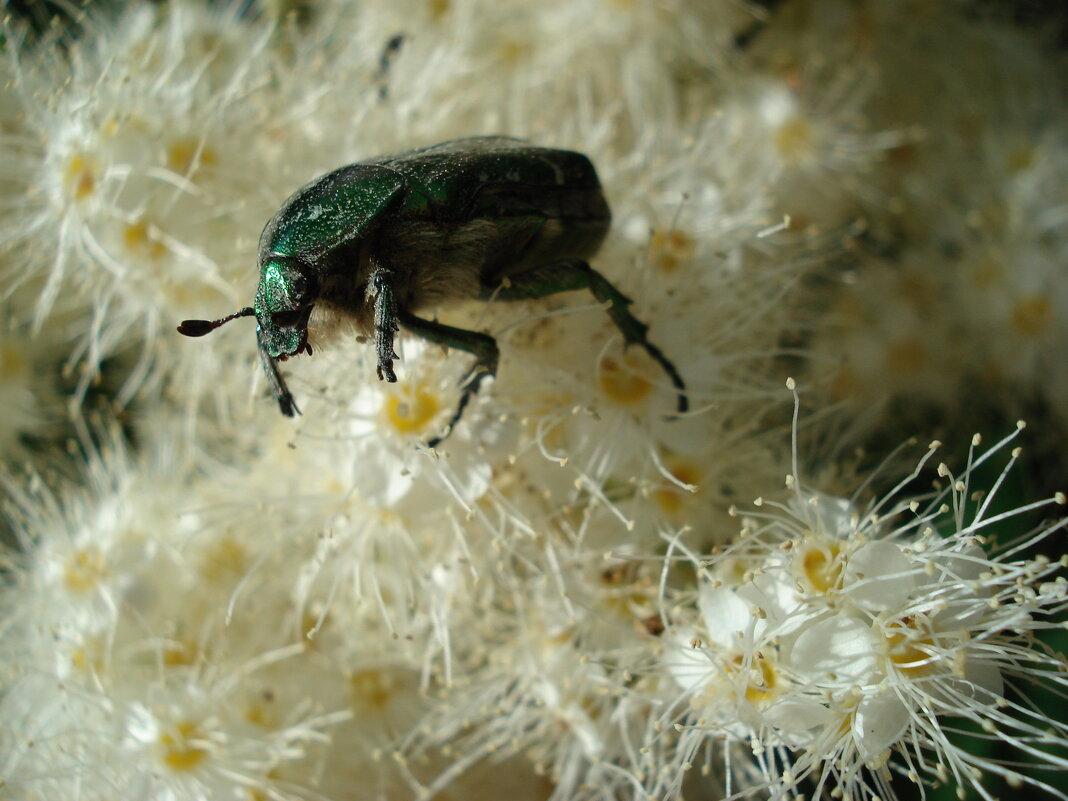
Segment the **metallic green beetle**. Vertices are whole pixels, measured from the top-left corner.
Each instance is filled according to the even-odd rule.
[[[273,394],[287,417],[299,411],[278,369],[277,361],[311,350],[307,331],[314,306],[350,319],[375,342],[378,378],[395,383],[393,339],[400,326],[430,341],[469,352],[477,359],[462,389],[459,405],[441,436],[428,442],[432,448],[451,432],[483,379],[496,371],[499,351],[493,337],[424,319],[414,314],[455,299],[520,300],[586,288],[603,303],[628,344],[637,344],[662,366],[678,392],[678,412],[688,410],[685,386],[673,364],[646,338],[647,327],[626,310],[631,301],[585,262],[598,250],[610,226],[611,216],[592,163],[581,153],[539,147],[505,137],[474,137],[356,163],[319,177],[292,195],[266,225],[259,240],[260,279],[253,305],[216,321],[185,320],[177,330],[188,336],[202,336],[236,317],[256,316],[259,351]]]

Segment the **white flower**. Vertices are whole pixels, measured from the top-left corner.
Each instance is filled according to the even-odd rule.
[[[495,799],[571,801],[740,797],[890,799],[892,769],[915,781],[980,786],[986,773],[1038,785],[1043,767],[1064,768],[1065,725],[1055,708],[1024,697],[1035,680],[1065,693],[1063,661],[1032,635],[1061,625],[1068,600],[1060,566],[1021,551],[1062,529],[1023,522],[1042,502],[1004,514],[973,487],[983,455],[918,485],[919,470],[870,505],[881,475],[849,495],[849,440],[887,409],[945,408],[974,387],[974,366],[994,366],[1038,400],[1063,397],[1057,265],[1063,263],[1065,143],[1058,56],[964,4],[780,3],[756,20],[756,3],[673,0],[439,0],[279,2],[264,14],[237,0],[221,9],[185,2],[98,10],[79,20],[77,35],[21,27],[16,3],[0,26],[0,273],[6,326],[0,334],[0,443],[8,466],[30,458],[43,476],[80,473],[88,452],[87,490],[41,491],[37,477],[2,480],[20,550],[0,555],[0,786],[14,799]],[[398,336],[398,384],[377,381],[371,346],[314,316],[313,355],[282,365],[303,415],[283,419],[266,391],[250,319],[196,342],[172,330],[184,317],[218,318],[253,300],[258,232],[291,191],[341,164],[482,132],[587,152],[596,166],[615,221],[592,266],[634,301],[631,310],[686,384],[686,414],[669,370],[625,338],[589,292],[418,311],[498,339],[502,360],[434,453],[424,446],[449,425],[471,357]],[[777,376],[785,363],[840,370],[833,403],[808,431],[831,454],[810,483],[793,467],[785,498],[771,493],[781,480]],[[52,366],[131,440],[124,452],[75,412],[69,457],[39,445],[61,389]],[[951,736],[960,723],[1040,759],[1034,770],[972,755]],[[761,493],[767,499],[737,521],[734,508]],[[1000,409],[1020,397],[990,393]]]
[[[1,599],[3,636],[0,654],[4,692],[0,702],[2,770],[6,787],[26,798],[105,797],[119,786],[138,797],[182,800],[229,797],[238,786],[269,794],[284,791],[271,774],[282,762],[298,762],[306,758],[305,745],[323,740],[322,731],[349,717],[346,710],[327,706],[329,683],[320,678],[316,696],[307,696],[316,669],[300,634],[285,592],[293,585],[296,559],[274,560],[280,547],[261,529],[254,538],[247,529],[208,541],[195,535],[207,532],[191,499],[207,500],[206,486],[164,479],[171,467],[135,465],[114,439],[105,456],[93,456],[89,473],[91,492],[65,492],[63,502],[44,488],[22,492],[5,483],[22,511],[19,532],[26,551]],[[249,570],[256,563],[268,562],[276,569]]]
[[[79,367],[78,394],[84,394],[106,360],[124,352],[135,355],[117,399],[124,406],[138,393],[166,388],[190,405],[223,386],[205,381],[205,375],[231,374],[228,353],[253,353],[253,339],[216,335],[207,349],[176,341],[173,327],[184,318],[209,316],[248,302],[254,285],[255,238],[277,201],[294,188],[284,168],[270,167],[274,139],[285,137],[290,161],[299,161],[300,126],[295,123],[293,98],[285,96],[277,77],[282,67],[269,45],[272,29],[233,8],[212,12],[191,3],[164,10],[136,4],[114,19],[98,12],[85,15],[83,36],[67,39],[57,32],[29,46],[8,48],[9,94],[19,107],[18,136],[0,140],[0,164],[10,179],[0,231],[6,254],[0,272],[9,290],[17,289],[16,319],[71,328],[70,365]],[[19,40],[18,28],[7,22],[4,39]]]
[[[984,771],[1041,787],[1046,784],[990,759],[973,755],[946,734],[951,719],[971,719],[989,734],[1057,766],[1056,744],[1068,742],[1068,726],[1054,714],[1010,715],[1016,704],[1001,695],[1007,682],[1063,686],[1059,658],[1028,650],[1022,644],[1065,608],[1065,582],[1048,580],[1060,567],[1043,557],[1020,558],[1015,555],[1064,528],[1065,519],[1026,532],[1003,554],[986,552],[984,530],[998,522],[1017,519],[1064,496],[988,516],[992,494],[967,513],[974,470],[1005,449],[1012,435],[981,454],[972,453],[961,478],[939,465],[946,486],[925,499],[900,495],[900,488],[863,511],[850,502],[808,492],[791,476],[792,502],[781,506],[765,501],[746,525],[745,560],[754,567],[737,586],[703,585],[698,603],[704,628],[676,630],[673,641],[691,637],[690,653],[682,643],[674,646],[667,666],[694,708],[683,741],[714,732],[759,743],[759,750],[779,749],[792,766],[780,775],[768,774],[769,785],[784,793],[805,775],[851,799],[885,783],[884,772],[890,760],[910,765],[913,781],[921,781],[920,764],[946,764],[959,781],[981,790]],[[724,724],[723,709],[736,705],[741,691],[752,704]],[[736,577],[737,555],[723,560],[719,576]],[[755,664],[764,685],[729,680],[739,673],[748,679]],[[1032,748],[1028,741],[1042,728],[1050,748]]]
[[[500,458],[505,445],[498,440],[509,433],[485,413],[485,400],[492,391],[492,381],[484,381],[480,394],[472,397],[454,431],[446,431],[460,404],[460,384],[471,359],[461,352],[443,354],[440,350],[416,341],[404,342],[402,370],[397,384],[379,382],[369,373],[356,392],[346,413],[352,416],[348,427],[352,441],[353,485],[368,504],[410,514],[435,514],[440,510],[442,494],[451,494],[462,504],[474,504],[489,488],[491,460]],[[428,453],[427,441],[446,435],[434,454]]]
[[[686,690],[691,708],[699,711],[702,727],[717,728],[741,738],[759,726],[762,710],[776,702],[782,691],[778,644],[767,633],[767,622],[760,617],[760,609],[744,600],[730,588],[702,589],[699,602],[704,626],[700,631],[684,627],[670,633],[667,666],[675,680]]]

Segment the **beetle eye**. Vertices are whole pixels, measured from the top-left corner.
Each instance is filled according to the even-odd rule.
[[[298,323],[302,314],[302,310],[289,310],[272,313],[271,318],[272,323],[282,327],[293,327]]]

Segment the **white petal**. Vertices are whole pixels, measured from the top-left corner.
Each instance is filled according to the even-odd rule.
[[[352,481],[361,498],[371,506],[384,509],[394,506],[411,490],[415,477],[412,469],[403,465],[399,459],[382,458],[363,461],[362,468],[352,472]]]
[[[732,589],[724,587],[712,588],[707,586],[700,591],[699,607],[711,640],[721,646],[732,649],[741,648],[757,639],[766,624],[752,615],[753,606]],[[752,630],[751,636],[745,636]]]
[[[802,679],[822,687],[838,688],[869,683],[876,672],[878,665],[875,638],[867,624],[857,619],[838,615],[813,624],[799,635],[789,655],[788,664]]]
[[[435,467],[443,472],[444,478],[458,497],[467,503],[477,501],[488,489],[492,480],[492,469],[489,463],[479,455],[472,452],[472,447],[457,447],[456,451],[442,457],[440,462]],[[423,469],[429,469],[426,464]]]
[[[791,748],[802,748],[811,744],[819,734],[821,729],[832,720],[832,714],[829,708],[815,698],[807,697],[788,697],[772,705],[763,712],[763,717],[766,723],[775,729],[783,744]]]
[[[864,698],[859,704],[853,717],[853,733],[860,757],[866,762],[876,760],[902,736],[909,721],[909,711],[892,689],[883,685],[877,692]]]
[[[670,673],[680,687],[687,691],[697,691],[713,677],[715,668],[707,650],[693,646],[698,634],[691,628],[680,628],[668,636],[664,659]]]
[[[966,679],[978,688],[999,697],[1004,693],[1004,687],[1002,673],[997,663],[990,659],[970,655],[965,661],[965,673]],[[980,697],[984,694],[973,689],[972,694]]]
[[[857,516],[850,501],[821,493],[809,492],[802,499],[792,498],[790,505],[799,518],[805,521],[814,533],[826,535],[839,539],[848,539],[855,528]]]
[[[866,610],[876,612],[902,608],[917,584],[918,569],[894,542],[876,541],[863,546],[849,557],[844,574],[844,591],[850,599]]]
[[[990,562],[982,548],[970,543],[955,553],[940,553],[933,555],[930,561],[935,565],[938,576],[935,581],[940,584],[961,581],[976,581],[984,570],[990,569]]]
[[[588,714],[579,705],[571,703],[558,711],[558,715],[567,725],[580,746],[585,756],[592,759],[598,757],[603,749],[603,744],[597,726]]]
[[[804,626],[812,617],[819,614],[820,610],[813,605],[805,605],[790,580],[788,572],[776,567],[760,574],[753,581],[738,588],[737,595],[751,605],[757,607],[766,613],[767,621],[762,627],[761,633],[765,638],[785,636]]]
[[[941,676],[929,686],[928,690],[931,695],[950,709],[971,710],[994,703],[1003,694],[1004,684],[1001,672],[996,663],[989,659],[971,656],[965,661],[965,677],[950,675]]]
[[[935,615],[933,619],[934,625],[941,629],[968,629],[977,625],[989,612],[987,601],[989,590],[978,580],[982,572],[989,569],[990,564],[979,546],[969,545],[957,553],[936,554],[931,560],[935,568],[934,574],[926,583],[932,590],[931,594],[950,598]]]

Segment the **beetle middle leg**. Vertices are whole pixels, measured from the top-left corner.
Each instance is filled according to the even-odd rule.
[[[449,420],[442,435],[428,440],[428,446],[434,448],[450,434],[460,419],[471,398],[476,394],[481,383],[485,378],[496,374],[499,358],[499,350],[495,339],[489,335],[421,319],[401,309],[396,317],[405,329],[433,343],[465,351],[475,356],[476,361],[463,383],[457,409]]]
[[[507,301],[534,299],[566,291],[588,289],[598,301],[608,304],[606,311],[622,334],[627,345],[639,345],[662,367],[677,391],[677,411],[684,414],[689,408],[685,385],[674,364],[647,338],[648,326],[633,316],[627,309],[633,302],[584,260],[563,260],[532,268],[508,277],[498,286],[484,286],[479,295],[480,300],[497,299]]]

